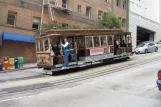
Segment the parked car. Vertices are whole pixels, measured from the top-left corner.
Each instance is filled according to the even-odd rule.
[[[161,70],[159,71],[158,72],[158,76],[157,85],[160,91],[161,91]]]
[[[158,50],[157,44],[151,41],[145,41],[147,42],[142,42],[139,44],[138,45],[135,49],[135,53],[137,54],[144,53],[153,52],[157,52]]]

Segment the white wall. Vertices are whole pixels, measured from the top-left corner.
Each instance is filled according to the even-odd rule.
[[[159,0],[130,0],[130,11],[131,11],[144,17],[152,20],[156,22],[160,22],[159,18],[160,20],[159,11]]]
[[[154,42],[155,41],[157,42],[161,40],[161,22],[160,24],[161,18],[161,0],[139,0],[141,1],[137,0],[130,0],[130,4],[129,21],[129,30],[132,34],[133,48],[133,50],[136,46],[137,34],[137,26],[145,28],[155,32],[154,38]],[[140,5],[141,7],[141,8],[139,7]]]

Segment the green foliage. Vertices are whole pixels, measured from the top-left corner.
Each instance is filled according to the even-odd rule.
[[[49,30],[54,29],[80,29],[80,27],[79,26],[69,25],[65,24],[61,24],[55,21],[52,22],[47,24],[43,24],[42,26],[41,33],[45,33]],[[40,31],[36,31],[35,34],[35,36],[38,36],[40,33]]]
[[[84,29],[108,29],[121,28],[122,26],[122,21],[111,12],[108,14],[104,14],[103,18],[99,21],[99,24],[88,26],[90,27]],[[82,29],[78,26],[63,24],[61,24],[55,21],[52,22],[47,24],[43,24],[42,26],[41,33],[45,33],[49,30],[54,29]],[[35,34],[35,36],[38,36],[40,33],[40,31],[36,31]]]
[[[115,28],[121,28],[122,24],[122,21],[120,19],[110,12],[109,14],[104,14],[104,15],[101,20],[100,19],[99,26],[100,26],[104,28],[112,29]]]

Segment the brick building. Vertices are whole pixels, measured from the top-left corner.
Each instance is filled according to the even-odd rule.
[[[44,24],[46,24],[50,22],[47,6],[44,6],[44,9],[43,20],[41,16],[42,14],[42,8],[43,0],[0,0],[0,32],[2,32],[0,37],[0,57],[4,56],[17,57],[21,56],[25,58],[25,62],[34,62],[36,59],[35,49],[34,38],[35,31],[40,29],[41,19]],[[89,25],[95,24],[97,23],[99,19],[101,19],[104,13],[108,13],[110,11],[111,7],[112,0],[50,0],[50,2],[52,5],[53,18],[55,20],[63,25],[76,25],[84,28],[88,28]],[[114,0],[114,11],[116,15],[122,19],[125,24],[126,16],[126,0]],[[48,1],[48,0],[44,0],[45,5]]]

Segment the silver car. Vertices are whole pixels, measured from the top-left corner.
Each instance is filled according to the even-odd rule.
[[[135,53],[137,54],[144,53],[153,52],[157,52],[158,51],[158,47],[157,47],[156,43],[148,41],[149,42],[143,42],[138,45],[135,49]]]

